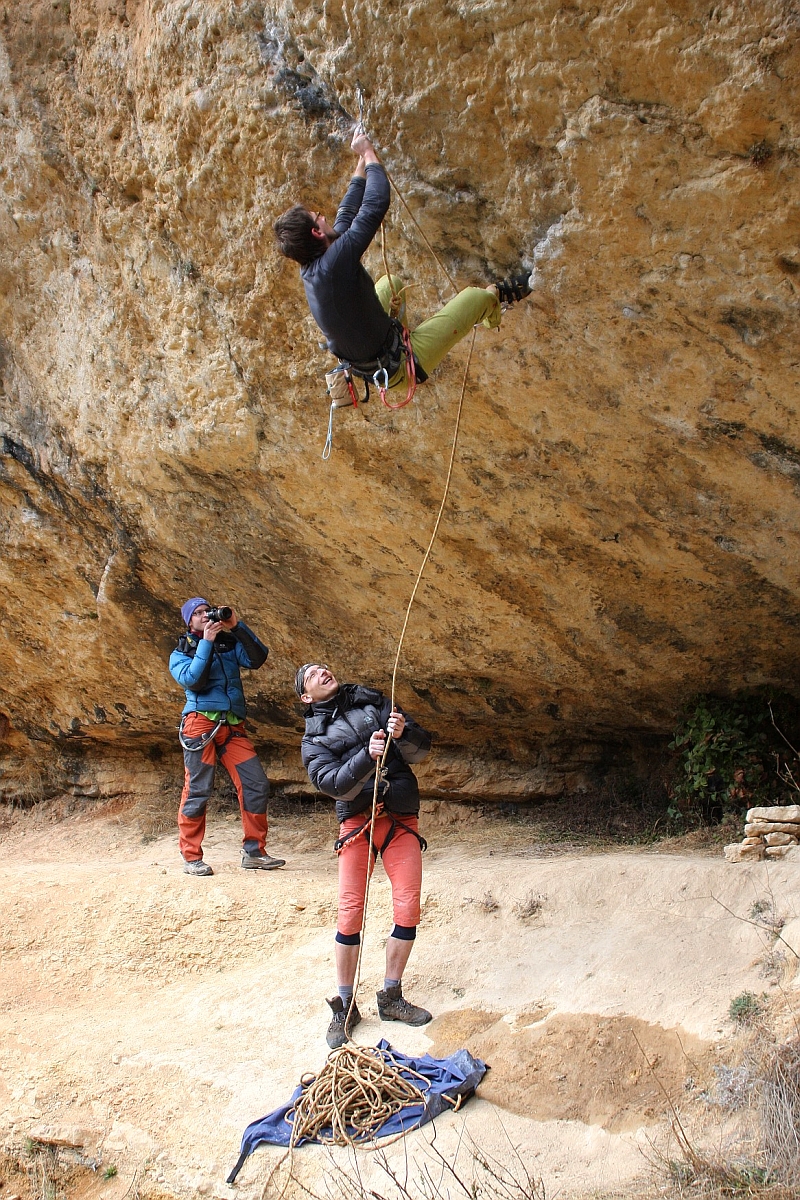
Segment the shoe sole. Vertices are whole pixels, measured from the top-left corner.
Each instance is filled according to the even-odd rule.
[[[251,870],[275,870],[285,865],[285,861],[278,861],[269,864],[253,863],[254,864],[243,862],[241,863],[242,869]]]

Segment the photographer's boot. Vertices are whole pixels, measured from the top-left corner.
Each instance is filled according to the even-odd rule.
[[[242,868],[252,870],[271,870],[279,868],[286,864],[284,859],[271,856],[266,851],[262,854],[251,855],[242,850],[241,863]]]
[[[402,985],[398,984],[394,987],[377,991],[377,1003],[380,1020],[399,1021],[412,1026],[421,1026],[431,1021],[433,1015],[423,1008],[409,1003],[402,994]]]
[[[353,1029],[360,1023],[362,1019],[354,1000],[351,1006],[345,1004],[341,997],[337,995],[332,1000],[326,1000],[332,1011],[333,1015],[326,1034],[326,1040],[329,1047],[334,1050],[345,1044]]]
[[[211,867],[201,859],[197,860],[185,860],[183,869],[184,873],[196,876],[212,876],[214,873]]]

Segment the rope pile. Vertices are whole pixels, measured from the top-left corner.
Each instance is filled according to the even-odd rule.
[[[425,1104],[426,1097],[420,1089],[401,1074],[388,1053],[373,1047],[362,1047],[351,1042],[332,1052],[318,1076],[304,1076],[301,1081],[303,1092],[285,1118],[292,1126],[290,1147],[294,1148],[301,1139],[311,1139],[342,1146],[373,1140],[384,1123],[391,1117],[409,1105]]]

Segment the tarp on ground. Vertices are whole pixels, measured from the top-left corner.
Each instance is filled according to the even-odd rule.
[[[389,1053],[392,1062],[403,1076],[418,1087],[427,1096],[424,1104],[409,1105],[389,1118],[374,1136],[381,1138],[408,1131],[428,1123],[447,1108],[451,1110],[460,1097],[462,1103],[472,1095],[487,1070],[486,1064],[463,1048],[447,1058],[437,1059],[427,1054],[414,1057],[393,1049],[387,1040],[381,1039],[375,1048]],[[248,1126],[243,1134],[240,1158],[226,1181],[233,1184],[247,1157],[262,1143],[289,1146],[292,1130],[291,1121],[285,1119],[304,1089],[299,1084],[288,1102]],[[417,1078],[407,1072],[416,1072],[422,1079]],[[310,1139],[300,1138],[298,1145]],[[324,1136],[310,1140],[324,1141]]]

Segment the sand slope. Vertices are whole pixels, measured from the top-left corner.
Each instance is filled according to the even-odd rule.
[[[332,816],[327,813],[274,820],[269,846],[289,859],[281,873],[243,873],[238,865],[239,821],[221,816],[210,827],[205,856],[217,873],[209,880],[182,875],[173,833],[146,844],[126,817],[76,818],[49,825],[43,816],[23,815],[0,838],[0,932],[3,967],[0,1000],[0,1127],[6,1146],[19,1147],[31,1133],[82,1142],[84,1156],[120,1168],[102,1194],[118,1200],[132,1182],[181,1194],[257,1197],[278,1151],[261,1150],[246,1164],[235,1192],[224,1184],[245,1126],[286,1098],[303,1072],[318,1069],[325,1059],[326,995],[331,995],[335,883]],[[445,1053],[464,1044],[492,1065],[478,1096],[462,1112],[437,1121],[437,1149],[465,1156],[469,1139],[507,1162],[512,1143],[551,1193],[567,1196],[632,1189],[647,1167],[640,1146],[663,1125],[666,1102],[645,1055],[677,1104],[692,1106],[731,1044],[728,1004],[741,990],[770,991],[763,964],[770,938],[745,918],[757,900],[767,900],[788,920],[800,911],[800,865],[725,863],[718,857],[643,852],[543,853],[524,829],[461,821],[431,826],[423,889],[424,919],[406,979],[406,993],[436,1014],[426,1030],[379,1023],[373,993],[382,981],[382,942],[391,925],[389,892],[380,867],[373,885],[358,1040],[369,1044],[384,1034],[403,1050]],[[413,1173],[429,1154],[430,1131],[413,1135],[389,1153]],[[337,1158],[313,1147],[296,1156],[306,1180],[331,1171]],[[363,1154],[364,1177],[386,1182],[373,1156]]]

